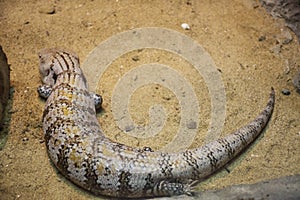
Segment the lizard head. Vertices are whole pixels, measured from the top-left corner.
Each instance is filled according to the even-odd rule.
[[[67,50],[56,48],[51,48],[49,49],[44,49],[40,51],[38,55],[39,55],[40,67],[39,69],[41,77],[43,83],[52,87],[56,82],[57,79],[59,75],[65,73],[63,72],[82,74],[81,70],[79,66],[79,59],[77,55],[73,52]]]

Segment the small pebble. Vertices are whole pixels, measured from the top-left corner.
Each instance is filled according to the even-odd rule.
[[[129,132],[135,129],[134,125],[129,125],[125,127],[125,132]]]
[[[290,95],[292,93],[287,89],[282,89],[282,94],[285,95]]]
[[[281,52],[282,45],[280,44],[278,44],[270,48],[270,52],[272,53],[276,53],[274,54],[279,55]]]
[[[140,56],[135,55],[137,56],[134,56],[133,55],[132,60],[136,62],[140,60],[139,57]]]
[[[54,5],[45,4],[38,9],[39,13],[46,14],[51,14],[49,15],[55,14],[56,11]]]
[[[288,29],[282,29],[280,35],[279,33],[276,37],[276,39],[279,44],[283,44],[285,45],[290,43],[293,39],[293,38]]]
[[[258,40],[258,41],[262,41],[266,40],[266,36],[262,35],[264,36],[260,36]]]
[[[186,23],[182,23],[181,26],[184,30],[190,30],[190,26]]]
[[[197,127],[197,123],[195,121],[191,121],[187,124],[187,128],[190,129],[196,129]]]

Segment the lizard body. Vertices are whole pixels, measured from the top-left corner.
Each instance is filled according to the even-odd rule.
[[[268,122],[273,111],[275,96],[273,88],[267,106],[256,119],[229,135],[198,148],[190,149],[176,153],[164,153],[146,148],[142,149],[130,147],[113,141],[105,137],[96,118],[95,101],[95,95],[89,92],[86,80],[80,68],[79,60],[76,54],[66,49],[43,49],[39,54],[40,64],[40,72],[44,85],[38,89],[40,95],[47,98],[45,109],[43,115],[43,127],[46,144],[50,158],[61,173],[76,184],[96,194],[115,197],[141,197],[168,196],[186,194],[191,196],[193,184],[202,178],[206,177],[222,167],[236,156],[258,137]]]

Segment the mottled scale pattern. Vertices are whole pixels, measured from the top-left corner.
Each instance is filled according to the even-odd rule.
[[[153,151],[149,148],[134,148],[112,141],[104,136],[96,117],[95,101],[95,94],[88,91],[87,81],[81,70],[78,57],[73,51],[56,48],[42,50],[39,54],[41,78],[44,84],[38,88],[40,95],[47,99],[43,117],[43,128],[46,144],[50,158],[61,173],[74,183],[83,188],[96,194],[114,197],[146,197],[179,195],[184,194],[193,195],[193,187],[200,179],[208,176],[222,167],[243,150],[261,133],[270,118],[274,106],[275,96],[273,88],[267,105],[258,117],[247,125],[223,138],[200,147],[183,151],[178,153],[164,153],[157,151]]]

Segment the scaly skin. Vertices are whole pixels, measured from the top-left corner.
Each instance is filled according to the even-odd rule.
[[[184,194],[191,195],[193,184],[203,178],[208,176],[222,167],[247,147],[262,131],[270,118],[274,107],[275,95],[272,87],[269,101],[266,107],[256,119],[228,136],[195,149],[186,150],[178,153],[170,153],[154,152],[146,148],[142,149],[134,148],[112,141],[104,136],[96,117],[94,94],[89,93],[85,77],[80,69],[79,60],[76,54],[70,51],[61,49],[44,49],[39,53],[40,63],[40,72],[44,85],[38,89],[41,96],[48,97],[43,116],[43,127],[46,144],[50,158],[61,173],[73,182],[83,188],[96,194],[114,197],[146,197],[179,195]]]

